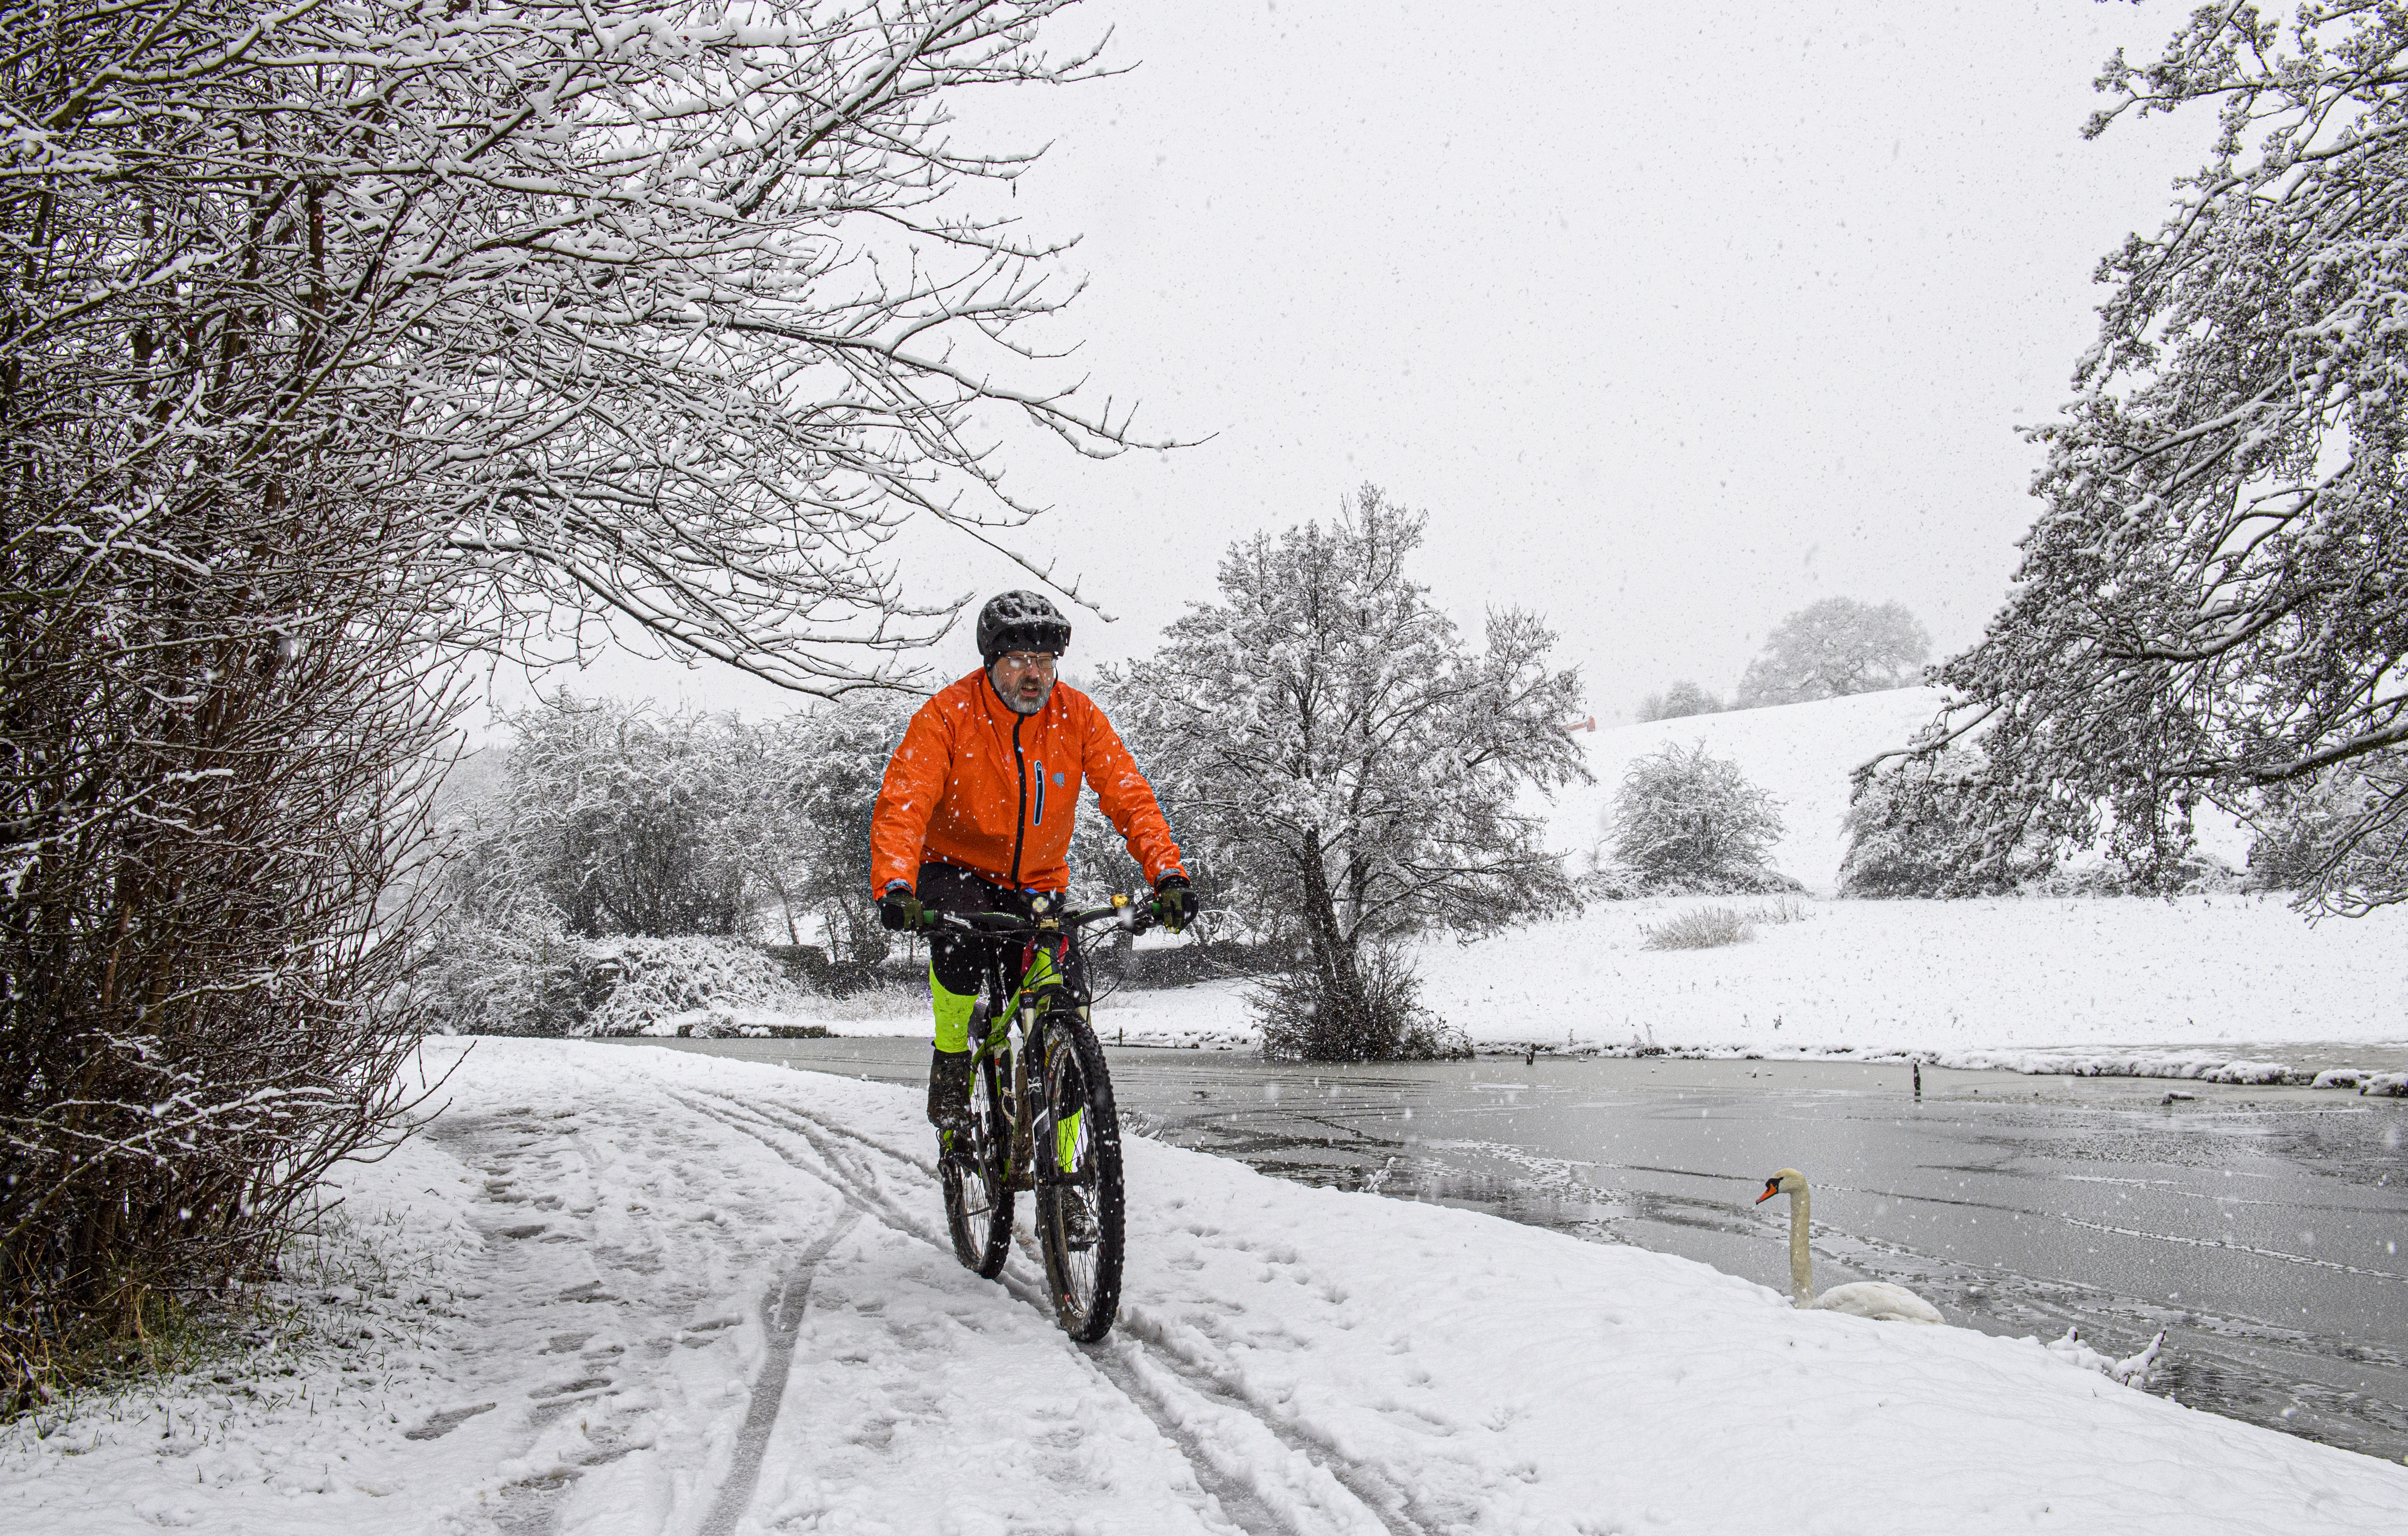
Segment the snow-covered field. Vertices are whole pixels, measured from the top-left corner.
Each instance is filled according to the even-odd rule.
[[[385,1245],[384,1277],[319,1303],[354,1345],[301,1358],[294,1376],[232,1369],[0,1437],[0,1501],[12,1529],[91,1532],[1495,1532],[2367,1531],[2392,1528],[2408,1495],[2408,1470],[2183,1408],[2086,1371],[2033,1342],[1795,1312],[1773,1291],[1673,1256],[1584,1242],[1479,1214],[1280,1183],[1222,1159],[1135,1141],[1130,1277],[1121,1329],[1093,1351],[1068,1345],[1040,1306],[1025,1253],[998,1286],[960,1269],[946,1244],[915,1096],[894,1088],[668,1051],[485,1041],[451,1081],[452,1107],[422,1140],[345,1176],[353,1225]]]
[[[1576,919],[1522,928],[1469,945],[1435,940],[1420,949],[1425,1002],[1484,1045],[1580,1050],[1660,1048],[1721,1055],[1922,1054],[1947,1066],[2186,1074],[2242,1060],[2285,1064],[2297,1071],[2354,1064],[2348,1047],[2408,1041],[2408,910],[2310,925],[2274,900],[2217,895],[2179,898],[2005,898],[1951,902],[1773,901],[1685,898],[1600,904]],[[1249,1044],[1254,1040],[1240,983],[1111,997],[1096,1010],[1099,1029],[1135,1043]],[[1683,911],[1719,905],[1797,917],[1760,923],[1752,941],[1705,950],[1648,950],[1646,931]]]

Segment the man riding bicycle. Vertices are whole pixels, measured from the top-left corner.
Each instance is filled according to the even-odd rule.
[[[1068,888],[1068,855],[1082,782],[1093,783],[1101,808],[1153,885],[1163,926],[1176,934],[1194,917],[1195,900],[1180,853],[1150,786],[1104,713],[1086,695],[1055,681],[1054,668],[1070,637],[1070,625],[1043,596],[1018,590],[993,597],[978,616],[977,638],[983,668],[938,692],[911,719],[888,766],[871,819],[871,878],[885,928],[919,930],[927,912],[1027,912],[1027,893],[1060,893]],[[982,971],[994,949],[1021,941],[931,927],[929,937],[934,1038],[927,1113],[941,1134],[968,1127],[973,1057],[968,1031]]]

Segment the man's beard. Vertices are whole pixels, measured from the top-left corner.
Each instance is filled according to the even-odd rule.
[[[1011,711],[1026,717],[1040,712],[1049,699],[1056,680],[1049,680],[1032,701],[1023,699],[1017,688],[1008,690],[995,683],[990,672],[990,686]]]

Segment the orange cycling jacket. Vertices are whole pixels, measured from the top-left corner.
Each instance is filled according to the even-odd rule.
[[[953,864],[1005,888],[1058,891],[1068,887],[1068,854],[1082,782],[1095,784],[1100,808],[1122,835],[1150,883],[1171,871],[1185,875],[1182,856],[1154,793],[1103,711],[1086,695],[1058,682],[1039,712],[1025,717],[1008,708],[980,670],[941,690],[913,715],[888,766],[872,815],[870,872],[873,894],[896,881],[913,883],[924,860]]]

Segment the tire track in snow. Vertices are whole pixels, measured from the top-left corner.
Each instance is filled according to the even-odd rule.
[[[1320,1536],[1320,1532],[1359,1530],[1373,1536],[1383,1529],[1354,1522],[1334,1527],[1307,1502],[1263,1496],[1260,1468],[1211,1452],[1151,1394],[1141,1389],[1121,1362],[1084,1350],[1075,1356],[1149,1422],[1187,1465],[1198,1486],[1211,1497],[1224,1521],[1248,1536]],[[888,1228],[919,1239],[953,1259],[951,1237],[896,1207],[893,1199],[854,1159],[838,1157],[829,1140],[839,1137],[934,1176],[931,1169],[917,1158],[784,1106],[767,1107],[713,1095],[718,1104],[687,1103],[697,1113],[753,1138],[794,1167],[803,1167],[777,1137],[799,1138],[810,1145],[821,1167],[809,1170],[829,1179],[848,1202],[869,1210]],[[1006,1292],[1053,1325],[1052,1304],[1042,1286],[1008,1270],[998,1280]],[[1292,1517],[1298,1513],[1308,1517],[1301,1526]],[[1419,1536],[1418,1532],[1393,1532],[1390,1536]],[[1032,1246],[1022,1235],[1024,1254]]]
[[[1168,1330],[1125,1295],[1114,1334],[1101,1346],[1082,1352],[1100,1374],[1146,1414],[1188,1460],[1209,1488],[1221,1480],[1234,1480],[1255,1496],[1252,1502],[1288,1506],[1289,1520],[1321,1512],[1363,1513],[1378,1522],[1376,1529],[1349,1521],[1354,1529],[1394,1536],[1429,1536],[1429,1529],[1412,1514],[1413,1494],[1379,1470],[1354,1462],[1310,1427],[1280,1419],[1230,1387],[1209,1362],[1178,1346]],[[726,1101],[806,1138],[833,1168],[834,1159],[817,1133],[837,1137],[935,1176],[935,1165],[790,1106],[760,1106]],[[1006,1271],[1000,1282],[1050,1323],[1054,1320],[1052,1300],[1041,1286]],[[1030,1234],[1016,1230],[1014,1239],[1028,1260],[1041,1270],[1042,1259]],[[1287,1473],[1280,1486],[1265,1487],[1262,1468],[1280,1464]],[[1314,1496],[1299,1508],[1288,1494],[1299,1481]],[[1228,1455],[1230,1440],[1254,1442],[1251,1455]],[[951,1236],[931,1232],[925,1239],[951,1256]],[[1210,1479],[1196,1462],[1200,1455],[1221,1477]],[[878,1199],[893,1207],[882,1185]]]
[[[796,1267],[785,1276],[777,1298],[764,1297],[764,1321],[768,1351],[752,1387],[746,1418],[739,1428],[730,1471],[700,1529],[701,1536],[729,1536],[749,1506],[783,1399],[796,1338],[816,1268],[859,1220],[859,1211],[846,1211],[822,1238],[809,1247]]]
[[[1283,1422],[1230,1388],[1208,1363],[1177,1347],[1167,1328],[1125,1297],[1113,1336],[1079,1353],[1101,1378],[1151,1420],[1231,1518],[1250,1532],[1361,1532],[1363,1536],[1430,1536],[1431,1529],[1412,1514],[1413,1494],[1379,1470],[1354,1462],[1309,1428]],[[736,1117],[754,1119],[806,1141],[847,1200],[882,1208],[881,1222],[953,1255],[951,1237],[901,1210],[876,1173],[833,1142],[840,1140],[910,1168],[934,1184],[935,1164],[787,1105],[762,1105],[713,1093],[714,1108],[680,1094],[688,1108],[762,1141],[783,1158],[785,1151]],[[1053,1324],[1054,1307],[1043,1287],[1007,1270],[999,1281],[1009,1292]],[[1031,1236],[1014,1232],[1024,1256],[1042,1268]]]
[[[889,1229],[937,1247],[948,1260],[954,1257],[949,1234],[938,1233],[900,1209],[857,1163],[850,1173],[821,1133],[843,1139],[882,1153],[933,1176],[933,1167],[861,1136],[793,1111],[794,1125],[784,1125],[777,1110],[718,1095],[707,1095],[716,1103],[696,1102],[703,1095],[671,1094],[696,1114],[753,1139],[794,1168],[826,1179],[855,1213],[868,1213]],[[1224,1521],[1246,1536],[1304,1536],[1292,1525],[1279,1520],[1245,1482],[1224,1477],[1191,1438],[1100,1368],[1096,1372],[1145,1416],[1188,1466],[1198,1486],[1212,1499]],[[1023,1277],[1007,1272],[998,1279],[1006,1291],[1053,1322],[1050,1299]],[[777,1139],[779,1134],[803,1139],[821,1166],[808,1169]]]
[[[1181,1414],[1180,1397],[1197,1400],[1217,1419],[1238,1414],[1268,1435],[1287,1456],[1303,1460],[1330,1478],[1391,1536],[1429,1536],[1432,1529],[1414,1515],[1415,1495],[1381,1471],[1349,1459],[1307,1427],[1283,1422],[1265,1412],[1220,1379],[1211,1365],[1177,1347],[1168,1331],[1143,1310],[1123,1302],[1120,1323],[1100,1347],[1118,1354],[1116,1384],[1134,1396],[1140,1392],[1159,1406],[1157,1416]]]

